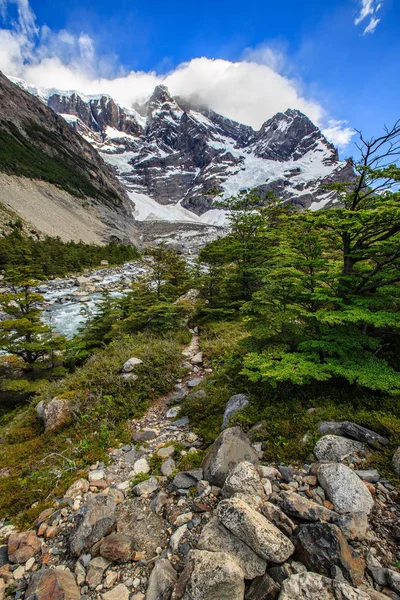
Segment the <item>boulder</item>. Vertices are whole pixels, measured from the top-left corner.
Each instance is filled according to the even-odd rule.
[[[283,582],[279,600],[371,600],[366,592],[356,589],[345,583],[330,579],[315,573],[309,572],[293,575],[290,578]]]
[[[260,509],[263,515],[281,531],[288,537],[291,537],[296,527],[295,523],[277,506],[269,502],[267,502],[262,505]]]
[[[31,576],[27,590],[25,594],[25,600],[79,600],[81,597],[80,588],[77,586],[74,575],[69,571],[57,567],[54,569],[42,569]]]
[[[355,585],[359,585],[363,580],[365,564],[363,560],[352,550],[341,531],[336,525],[325,523],[314,523],[310,524],[300,525],[296,532],[296,559],[300,560],[309,570],[324,575],[330,576],[332,567],[335,566],[339,567],[347,580]]]
[[[265,493],[258,470],[250,461],[242,461],[236,465],[228,475],[222,488],[223,496],[227,498],[232,496],[237,493],[247,494],[253,496],[257,496],[261,499],[265,498]]]
[[[45,431],[53,430],[64,424],[69,420],[70,416],[70,408],[69,403],[67,399],[55,397],[49,403],[44,406],[43,413],[43,419]]]
[[[398,447],[393,456],[392,463],[393,467],[393,471],[394,471],[396,475],[400,476],[400,447]]]
[[[104,538],[101,543],[99,551],[101,556],[113,562],[123,563],[131,561],[135,549],[134,539],[131,537],[122,533],[114,532]]]
[[[244,596],[244,584],[243,573],[241,569],[234,559],[228,554],[221,552],[211,552],[196,550],[191,550],[188,555],[188,561],[177,583],[172,596],[172,600],[243,600]]]
[[[159,449],[156,453],[157,456],[164,459],[170,458],[174,456],[175,452],[175,447],[172,445],[168,446],[166,446]]]
[[[323,422],[319,423],[318,428],[319,432],[324,435],[327,434],[334,434],[350,438],[362,442],[366,443],[370,446],[379,449],[382,445],[386,445],[390,442],[387,438],[375,432],[357,424],[347,421],[340,422]]]
[[[133,433],[132,439],[136,442],[141,443],[147,441],[154,440],[157,436],[157,432],[154,430],[149,429],[145,429],[143,430],[138,432],[134,434]]]
[[[131,357],[131,358],[127,360],[124,364],[122,368],[122,373],[130,373],[134,370],[137,365],[144,364],[142,360],[135,357]]]
[[[280,508],[286,513],[301,520],[316,522],[319,521],[332,521],[337,515],[336,513],[313,501],[295,492],[282,491],[277,499]]]
[[[358,476],[348,467],[340,463],[331,463],[329,464],[323,464],[319,467],[317,475],[320,484],[327,494],[334,506],[336,511],[340,513],[346,513],[363,512],[369,515],[374,505],[374,501],[369,491],[366,486]]]
[[[112,498],[105,496],[95,496],[88,501],[87,504],[80,508],[77,514],[75,527],[70,537],[70,550],[75,556],[79,556],[82,552],[90,549],[92,545],[110,533],[115,528],[116,522],[115,509],[116,511],[116,503]]]
[[[375,469],[370,469],[366,470],[355,470],[355,473],[364,481],[366,481],[370,483],[377,483],[381,478],[379,472]]]
[[[189,473],[185,472],[181,472],[176,475],[173,480],[173,485],[178,489],[188,489],[195,486],[197,483],[197,479],[191,476]]]
[[[161,474],[164,476],[168,477],[174,472],[176,468],[176,464],[174,460],[171,458],[167,458],[162,464],[160,468]]]
[[[200,351],[191,358],[190,361],[193,365],[201,365],[203,362],[203,353]]]
[[[69,487],[64,496],[66,498],[70,499],[74,499],[78,496],[80,496],[89,491],[89,484],[88,480],[81,478],[76,481]]]
[[[257,454],[251,446],[250,442],[242,430],[238,426],[224,430],[211,447],[204,459],[202,465],[204,473],[204,478],[212,484],[222,488],[229,473],[236,465],[243,461],[247,461],[257,466],[259,462]]]
[[[96,588],[102,582],[105,570],[110,566],[111,562],[103,557],[97,557],[90,560],[87,570],[86,580],[86,584],[92,589]]]
[[[246,395],[242,394],[236,394],[231,397],[228,401],[226,405],[225,410],[223,417],[222,428],[225,428],[229,426],[229,422],[231,417],[242,409],[249,404],[249,399]]]
[[[187,386],[190,388],[193,388],[198,386],[202,382],[202,378],[200,377],[196,378],[195,378],[187,382]]]
[[[130,474],[131,477],[134,477],[140,474],[146,474],[150,472],[150,466],[146,458],[142,458],[138,459],[134,464],[132,470]]]
[[[41,540],[39,539],[34,531],[28,531],[24,532],[11,534],[8,539],[8,546],[7,550],[8,554],[8,559],[9,563],[24,564],[31,558],[36,555],[40,551],[42,544]]]
[[[244,574],[245,579],[253,579],[264,574],[266,569],[266,562],[261,558],[247,545],[234,535],[223,525],[219,522],[217,518],[212,518],[210,522],[204,527],[200,536],[197,546],[199,550],[204,550],[212,552],[224,552],[232,556],[241,568]]]
[[[363,443],[361,442],[336,435],[325,435],[316,443],[313,452],[316,457],[319,461],[331,461],[340,462],[346,457],[354,453],[360,453],[365,454],[365,449]]]
[[[146,600],[170,600],[172,592],[177,580],[177,574],[169,560],[160,558],[155,564],[150,576],[146,593]]]
[[[252,583],[246,592],[245,596],[245,600],[276,600],[278,597],[281,588],[279,584],[272,579],[266,572],[264,575],[256,578]]]
[[[230,531],[251,548],[257,555],[266,560],[278,563],[286,561],[294,552],[294,547],[291,541],[276,527],[263,516],[239,498],[230,498],[220,502],[217,509],[218,520]]]

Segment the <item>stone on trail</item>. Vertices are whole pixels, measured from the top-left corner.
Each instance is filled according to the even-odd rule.
[[[187,383],[187,387],[192,388],[197,387],[202,382],[202,378],[198,377],[188,381]]]
[[[176,585],[171,600],[243,600],[244,596],[244,583],[243,572],[235,560],[228,554],[221,552],[211,552],[196,550],[191,550],[188,555],[188,561]]]
[[[11,534],[8,539],[8,559],[10,563],[23,564],[38,553],[41,549],[42,543],[34,531],[28,531],[24,532]]]
[[[345,583],[340,582],[312,572],[293,575],[283,582],[279,600],[370,600],[370,596],[362,590],[356,589]]]
[[[398,447],[393,456],[392,463],[393,467],[393,471],[394,471],[396,475],[400,476],[400,447]]]
[[[189,418],[186,416],[183,417],[173,422],[170,424],[177,427],[187,426],[189,423]]]
[[[374,501],[369,491],[366,486],[358,476],[348,467],[340,463],[331,463],[329,464],[323,464],[319,467],[317,475],[320,484],[327,494],[334,506],[336,511],[340,513],[346,513],[363,512],[369,515],[374,505]]]
[[[170,408],[165,414],[165,416],[167,419],[171,419],[176,418],[180,411],[180,406]]]
[[[91,547],[95,543],[108,534],[115,528],[116,522],[115,509],[116,511],[116,504],[114,500],[106,496],[95,496],[89,500],[87,504],[79,509],[76,518],[76,524],[69,541],[71,553],[78,556]]]
[[[246,544],[259,556],[268,561],[279,563],[285,562],[294,552],[294,547],[291,541],[276,527],[271,523],[262,515],[248,505],[242,500],[238,498],[230,498],[219,503],[217,510],[218,519],[224,526]]]
[[[248,495],[254,498],[258,498],[260,502],[264,500],[266,495],[257,469],[250,461],[243,461],[238,463],[229,474],[222,489],[222,493],[225,498],[231,497],[238,493]]]
[[[173,485],[178,489],[188,489],[195,486],[197,482],[197,479],[189,474],[188,472],[181,472],[176,475],[173,480]]]
[[[266,561],[261,558],[247,545],[234,535],[223,525],[219,522],[217,518],[212,518],[203,529],[198,542],[198,549],[213,552],[225,552],[233,557],[242,569],[245,579],[253,579],[264,574],[266,569]]]
[[[128,373],[132,372],[137,365],[143,364],[142,360],[135,357],[131,357],[131,358],[127,360],[124,364],[122,368],[122,373]]]
[[[257,466],[259,463],[259,459],[249,440],[240,427],[233,427],[223,431],[208,451],[203,461],[202,465],[204,473],[204,479],[217,486],[222,488],[228,475],[236,465],[243,461],[247,461]]]
[[[42,569],[31,576],[27,590],[25,594],[25,600],[79,600],[81,597],[80,589],[76,584],[74,575],[69,571],[57,567],[54,569]]]
[[[156,453],[157,456],[164,459],[173,457],[175,453],[175,447],[172,445],[168,446],[166,446],[159,449]]]
[[[154,477],[150,477],[149,479],[142,482],[134,486],[133,489],[134,494],[138,496],[146,496],[150,495],[154,492],[159,489],[158,480]]]
[[[249,399],[246,395],[242,394],[235,394],[228,400],[223,417],[222,428],[225,428],[229,426],[229,422],[231,417],[239,411],[249,404]]]
[[[99,551],[101,556],[113,562],[124,563],[131,560],[135,547],[134,538],[119,532],[114,532],[104,538],[101,543]]]
[[[130,474],[131,477],[134,477],[140,474],[146,474],[150,472],[150,466],[146,458],[145,459],[144,457],[139,459],[134,463],[132,471]]]
[[[200,351],[191,358],[190,361],[193,365],[201,365],[203,362],[203,353]]]
[[[155,564],[150,576],[146,593],[146,600],[169,600],[172,592],[177,580],[177,574],[169,560],[160,558]]]
[[[319,423],[318,429],[321,434],[334,434],[350,438],[362,442],[366,443],[372,447],[379,449],[382,445],[386,445],[390,442],[387,438],[375,432],[357,424],[348,421],[336,422],[329,422],[328,421]]]
[[[122,583],[121,583],[111,590],[101,595],[102,600],[130,600],[130,593],[128,588]]]
[[[366,470],[355,470],[355,473],[364,481],[366,481],[370,483],[377,483],[381,478],[379,472],[375,469],[370,469]]]
[[[157,436],[157,432],[153,430],[149,429],[145,429],[134,434],[133,435],[132,437],[134,441],[139,443],[152,440],[156,438]],[[126,456],[125,454],[125,458],[126,460]]]
[[[160,468],[161,474],[164,476],[168,477],[174,472],[176,468],[176,464],[174,460],[171,458],[167,458],[162,464]]]
[[[360,453],[365,455],[365,448],[362,442],[361,442],[336,435],[325,435],[316,443],[313,452],[318,461],[332,461],[339,462],[348,456],[354,453]]]
[[[282,491],[277,499],[279,505],[282,510],[289,515],[302,520],[315,522],[320,521],[332,521],[337,515],[336,513],[317,503],[295,492]]]
[[[363,580],[365,565],[363,559],[356,554],[349,545],[341,531],[336,525],[325,523],[310,524],[300,525],[296,533],[296,559],[300,560],[309,570],[327,576],[331,575],[331,570],[333,566],[338,566],[348,581],[355,585],[359,585]]]

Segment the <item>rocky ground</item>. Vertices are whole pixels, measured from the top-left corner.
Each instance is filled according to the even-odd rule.
[[[30,600],[243,600],[379,600],[400,598],[399,548],[400,530],[400,492],[376,471],[362,469],[371,448],[387,444],[386,438],[352,423],[320,423],[319,428],[323,436],[314,447],[314,461],[299,467],[263,463],[261,444],[254,443],[237,427],[226,427],[206,454],[201,439],[191,430],[188,418],[178,416],[180,401],[188,394],[205,394],[196,387],[207,373],[203,366],[198,337],[195,332],[183,358],[189,376],[176,384],[175,391],[152,406],[142,420],[132,422],[132,444],[109,451],[109,464],[93,464],[86,477],[75,482],[61,499],[41,514],[31,531],[17,532],[5,524],[0,531],[4,544],[0,549],[0,597]],[[38,409],[46,427],[55,427],[63,408],[52,403]],[[236,395],[228,401],[224,422],[248,401],[244,395]],[[139,361],[133,357],[122,366],[121,376],[135,378],[135,366]],[[393,461],[394,470],[400,473],[400,454],[398,450]]]

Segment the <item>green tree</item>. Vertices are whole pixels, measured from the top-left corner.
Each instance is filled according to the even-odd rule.
[[[353,182],[334,186],[341,196],[341,207],[294,215],[279,230],[277,249],[269,264],[265,265],[262,288],[246,306],[249,326],[261,349],[246,356],[244,371],[252,381],[265,381],[273,385],[286,380],[301,385],[315,381],[342,380],[372,389],[392,393],[400,393],[400,374],[396,368],[396,347],[400,334],[399,303],[400,261],[400,210],[398,186],[400,170],[392,161],[400,154],[400,129],[397,125],[381,137],[367,142],[361,137],[361,158],[355,169],[357,176]]]

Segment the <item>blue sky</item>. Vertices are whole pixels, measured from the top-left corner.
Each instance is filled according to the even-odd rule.
[[[329,133],[332,140],[343,145],[342,156],[353,153],[348,127],[357,127],[370,136],[380,132],[384,124],[392,124],[400,115],[398,68],[400,57],[400,3],[393,0],[350,0],[315,1],[283,0],[277,2],[250,0],[243,2],[220,0],[196,2],[116,0],[112,1],[72,0],[55,6],[52,0],[0,0],[0,68],[8,74],[25,78],[36,85],[47,87],[75,88],[85,93],[104,91],[113,95],[122,103],[128,104],[149,94],[155,83],[164,82],[176,93],[200,95],[212,108],[256,127],[275,112],[289,107],[300,108]]]

